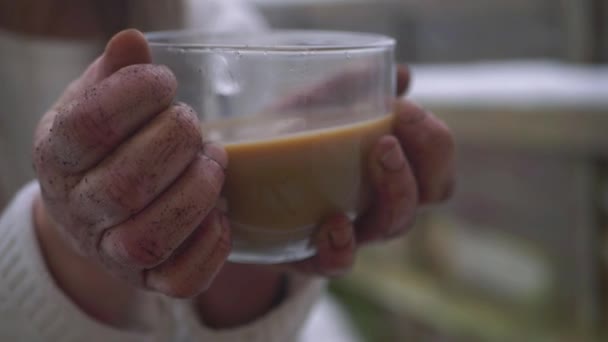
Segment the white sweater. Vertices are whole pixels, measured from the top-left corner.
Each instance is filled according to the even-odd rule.
[[[32,203],[39,189],[38,183],[33,182],[20,191],[0,218],[0,341],[28,342],[47,341],[85,341],[89,342],[134,341],[245,341],[253,342],[294,341],[322,290],[323,281],[306,278],[291,279],[287,298],[276,308],[265,316],[247,325],[233,329],[219,331],[202,326],[194,312],[190,302],[170,299],[156,294],[145,294],[141,319],[146,325],[136,331],[125,331],[116,329],[98,322],[86,315],[57,287],[47,269],[39,248],[34,228],[32,214]]]

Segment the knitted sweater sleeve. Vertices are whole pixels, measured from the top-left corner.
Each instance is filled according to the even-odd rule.
[[[32,204],[39,191],[38,182],[32,182],[22,189],[8,206],[0,218],[0,341],[85,341],[90,342],[105,341],[218,341],[293,341],[306,320],[313,305],[321,295],[324,281],[307,278],[291,277],[287,298],[268,314],[249,324],[232,329],[222,330],[213,330],[201,323],[189,302],[174,300],[155,295],[149,296],[148,310],[147,315],[152,319],[144,328],[131,331],[117,329],[98,322],[79,309],[56,285],[46,266],[38,244],[32,217]]]

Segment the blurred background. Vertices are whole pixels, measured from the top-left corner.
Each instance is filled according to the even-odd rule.
[[[408,237],[387,247],[364,250],[351,277],[331,283],[332,292],[346,308],[358,332],[368,341],[608,341],[605,329],[608,325],[608,158],[608,2],[601,0],[400,0],[396,1],[330,0],[249,0],[257,6],[273,28],[318,28],[378,32],[398,38],[397,61],[413,65],[414,82],[409,95],[435,112],[453,128],[458,144],[458,190],[450,204],[427,211]]]
[[[397,60],[412,66],[414,81],[409,96],[435,112],[451,126],[458,143],[458,187],[455,197],[446,205],[426,210],[409,236],[384,247],[364,250],[351,276],[331,283],[331,294],[338,299],[363,341],[608,341],[608,185],[608,0],[245,0],[257,8],[271,27],[330,29],[378,32],[398,39]],[[0,59],[37,66],[50,58],[63,62],[48,68],[22,67],[31,77],[13,77],[9,68],[0,69],[0,79],[13,81],[15,86],[0,88],[3,105],[41,114],[69,80],[100,51],[102,44],[79,57],[72,57],[74,45],[50,54],[29,47],[27,60],[20,55],[11,59],[10,51],[20,51],[18,42],[0,52]],[[15,146],[2,146],[0,137],[0,152],[9,159],[13,153],[17,162],[4,162],[2,171],[23,182],[32,177],[28,153],[14,153]],[[23,118],[21,126],[8,115],[0,117],[0,125],[12,124],[19,145],[26,149],[31,139],[28,134],[39,117]],[[134,25],[143,30],[175,27],[176,17],[156,9],[155,25]],[[0,209],[21,184],[0,182]],[[41,99],[23,104],[18,90],[35,88]],[[22,19],[8,11],[0,12],[9,29]],[[89,32],[69,30],[56,35],[81,37]],[[150,8],[175,1],[140,1]],[[36,2],[3,0],[0,5],[8,6]],[[137,11],[143,24],[153,12]],[[107,31],[117,30],[122,19],[118,17],[116,27],[108,26]],[[108,4],[125,2],[113,0],[102,2]]]

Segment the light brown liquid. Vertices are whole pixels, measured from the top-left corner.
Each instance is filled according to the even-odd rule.
[[[230,158],[223,192],[227,200],[234,237],[249,244],[274,246],[283,242],[307,238],[313,228],[329,215],[340,212],[355,214],[369,203],[370,191],[367,159],[373,145],[380,136],[391,132],[393,115],[386,115],[379,118],[327,129],[319,129],[267,139],[253,140],[223,144]],[[224,124],[212,126],[217,132],[226,133],[236,125]],[[202,129],[209,132],[212,125],[205,124]]]
[[[390,132],[392,128],[392,115],[386,115],[379,118],[328,129],[320,129],[268,139],[245,141],[223,144],[229,156],[229,163],[224,189],[228,204],[230,218],[233,224],[234,235],[256,240],[268,240],[261,236],[257,237],[251,232],[258,229],[268,232],[290,232],[316,226],[327,216],[337,212],[357,213],[368,199],[369,188],[367,159],[372,146],[379,137]],[[204,125],[205,131],[219,130],[220,132],[229,130],[231,126],[224,123],[222,126]]]

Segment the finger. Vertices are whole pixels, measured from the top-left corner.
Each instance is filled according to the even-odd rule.
[[[313,107],[337,105],[361,101],[363,96],[375,95],[377,90],[376,87],[381,83],[385,76],[378,72],[375,67],[367,66],[351,66],[331,75],[320,82],[294,92],[291,96],[287,96],[284,100],[272,107],[270,111],[296,110],[299,108],[304,108],[309,109]],[[376,89],[373,93],[372,89]]]
[[[344,70],[322,82],[313,86],[309,89],[300,90],[276,106],[274,110],[296,109],[300,107],[311,107],[336,103],[346,103],[369,92],[370,87],[378,84],[377,75],[374,68],[366,67],[352,67],[351,69]],[[411,74],[409,68],[405,65],[398,65],[396,70],[397,82],[396,92],[397,96],[401,96],[408,90],[411,79]]]
[[[374,196],[371,208],[358,219],[355,226],[358,244],[366,243],[385,239],[405,232],[413,221],[418,199],[418,190],[415,179],[411,171],[410,166],[397,140],[392,136],[383,136],[374,147],[370,156],[370,163],[369,167]]]
[[[356,245],[354,229],[352,224],[348,218],[342,213],[331,218],[321,226],[314,240],[317,251],[316,255],[308,259],[289,264],[289,269],[299,272],[313,275],[330,276],[330,277],[343,275],[351,269],[355,259],[356,253]]]
[[[110,227],[120,223],[145,207],[164,190],[183,172],[202,149],[202,140],[198,118],[193,110],[185,105],[174,105],[157,116],[148,124],[85,175],[70,193],[71,201],[78,204],[80,222],[86,223],[91,230]],[[99,217],[98,212],[103,212],[105,216]]]
[[[166,260],[173,252],[193,231],[215,206],[224,178],[223,167],[205,155],[199,155],[178,180],[141,212],[124,222],[104,232],[101,238],[99,250],[120,264],[133,266],[141,268],[151,268]]]
[[[151,55],[149,47],[143,33],[133,29],[129,29],[120,32],[111,39],[106,46],[104,53],[91,64],[79,78],[71,82],[59,99],[55,103],[52,108],[55,109],[72,101],[83,94],[87,88],[99,82],[112,74],[122,68],[130,65],[151,63]],[[50,113],[44,116],[38,125],[35,134],[35,141],[45,138],[53,123],[54,113]]]
[[[395,109],[395,124],[394,132],[410,162],[418,184],[420,204],[428,204],[442,201],[450,197],[453,191],[454,185],[455,144],[451,132],[445,124],[431,114],[407,100],[397,101]]]
[[[410,86],[411,80],[411,74],[409,68],[405,65],[398,65],[397,68],[397,96],[399,97],[404,95],[408,90]]]
[[[124,67],[137,64],[147,64],[152,62],[150,49],[145,37],[140,31],[133,29],[128,29],[115,34],[106,45],[104,53],[91,64],[80,77],[70,84],[56,103],[54,107],[71,101],[81,94],[83,90],[97,83]]]
[[[94,74],[92,82],[96,82],[108,76],[124,67],[137,64],[147,64],[152,62],[152,58],[149,46],[145,37],[141,32],[135,29],[128,29],[120,32],[113,36],[107,44],[102,58],[103,60],[99,68]]]
[[[230,233],[228,219],[216,208],[206,218],[180,249],[169,259],[155,268],[145,271],[144,282],[147,288],[163,293],[171,297],[180,298],[191,298],[207,289],[225,262],[230,251]]]
[[[90,87],[77,99],[59,107],[50,113],[52,123],[47,133],[40,136],[47,138],[37,142],[37,148],[54,167],[69,175],[83,171],[96,164],[117,145],[147,121],[171,105],[177,87],[175,77],[167,67],[146,64],[126,67],[113,74],[99,83]]]

